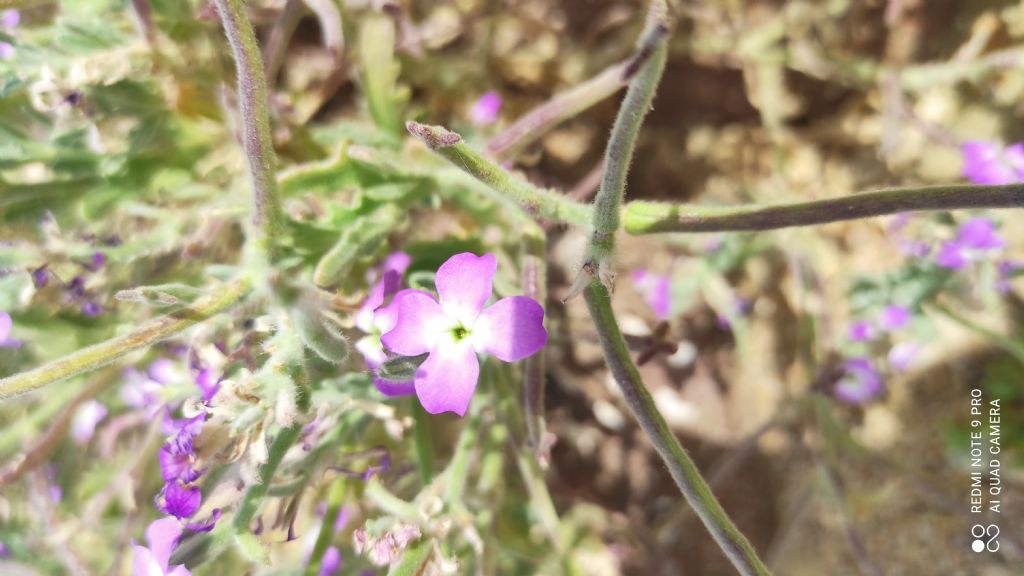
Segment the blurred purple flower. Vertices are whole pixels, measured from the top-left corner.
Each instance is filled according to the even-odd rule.
[[[942,244],[936,257],[936,262],[939,266],[951,269],[960,269],[969,261],[987,251],[1001,248],[1005,246],[1005,241],[998,235],[991,220],[984,217],[975,217],[964,222],[959,228],[956,238]]]
[[[492,124],[497,121],[503,102],[501,97],[496,91],[488,91],[482,95],[475,103],[470,111],[470,118],[471,122],[477,125],[487,125]]]
[[[23,345],[22,341],[10,337],[10,332],[13,326],[13,322],[11,316],[7,313],[0,310],[0,348],[19,348]]]
[[[93,301],[86,301],[82,306],[82,312],[85,316],[90,317],[94,317],[99,315],[102,311],[101,306],[97,303]]]
[[[834,396],[845,403],[856,405],[863,405],[881,392],[882,388],[882,379],[872,366],[869,359],[861,357],[849,358],[844,364],[845,374],[834,387]]]
[[[498,264],[494,254],[479,256],[470,253],[461,253],[451,257],[438,269],[435,279],[438,298],[420,290],[405,290],[396,294],[394,300],[398,309],[397,324],[382,336],[382,342],[391,352],[405,356],[429,355],[416,371],[414,381],[415,392],[423,407],[432,414],[448,411],[464,416],[476,387],[479,374],[478,354],[490,354],[505,362],[513,362],[530,356],[543,348],[548,336],[543,324],[544,308],[530,297],[514,296],[503,298],[485,309],[485,305],[492,293],[492,281]]]
[[[671,287],[670,276],[656,274],[644,269],[635,269],[632,274],[632,280],[654,312],[657,320],[667,320],[671,311]]]
[[[332,576],[337,573],[341,566],[341,554],[339,549],[334,546],[330,546],[325,552],[322,558],[319,571],[317,576]]]
[[[902,372],[907,370],[916,358],[920,350],[920,345],[915,342],[908,341],[897,344],[891,348],[888,354],[888,361],[890,366],[894,372]]]
[[[70,434],[73,440],[80,445],[88,444],[94,434],[97,424],[105,418],[108,413],[106,406],[97,400],[89,400],[81,405],[77,410],[72,420]]]
[[[4,541],[0,541],[0,559],[6,559],[12,556],[10,549]]]
[[[911,318],[911,314],[910,310],[903,306],[897,305],[891,305],[884,308],[879,315],[878,324],[883,330],[890,331],[897,330],[907,325]]]
[[[973,183],[993,185],[1015,183],[1024,181],[1024,143],[1017,143],[1004,148],[999,144],[993,142],[977,141],[968,141],[963,144],[962,151],[964,161],[962,174]]]
[[[151,523],[146,530],[146,537],[149,547],[139,546],[133,542],[134,560],[133,558],[134,576],[191,576],[190,571],[183,565],[169,567],[169,561],[172,553],[176,546],[183,530],[178,521],[172,518],[162,518]]]
[[[196,374],[195,378],[195,382],[200,391],[204,402],[209,402],[216,394],[219,391],[221,379],[214,375],[212,370],[205,368],[200,368]]]
[[[33,270],[31,274],[35,288],[40,289],[46,287],[49,281],[49,272],[48,265],[45,264]]]
[[[868,321],[859,321],[850,325],[848,332],[848,339],[855,342],[861,342],[868,341],[874,338],[875,334],[875,329]]]
[[[1024,268],[1024,263],[1008,260],[1000,261],[997,267],[997,278],[995,287],[998,292],[1004,294],[1010,291],[1012,279],[1017,275],[1017,271]]]

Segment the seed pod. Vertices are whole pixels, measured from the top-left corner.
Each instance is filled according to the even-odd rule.
[[[414,379],[416,371],[421,364],[425,361],[427,354],[411,357],[397,357],[389,359],[379,367],[377,375],[382,379],[397,382],[407,382]]]

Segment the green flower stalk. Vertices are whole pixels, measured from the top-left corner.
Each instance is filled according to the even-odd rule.
[[[276,175],[276,154],[273,147],[267,101],[266,81],[259,47],[252,27],[245,14],[244,2],[240,0],[214,0],[223,25],[236,66],[239,105],[243,131],[243,145],[248,162],[253,188],[253,204],[252,221],[259,241],[267,254],[273,254],[276,239],[282,231],[285,217],[278,195]]]

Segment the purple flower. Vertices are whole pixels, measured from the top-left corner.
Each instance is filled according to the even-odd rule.
[[[188,519],[197,512],[201,504],[202,497],[200,489],[195,486],[186,486],[177,481],[172,481],[167,483],[158,495],[156,504],[158,509],[162,512],[180,519]]]
[[[490,253],[479,257],[471,253],[462,253],[451,257],[437,271],[435,282],[439,298],[419,290],[405,290],[394,296],[399,310],[395,327],[382,336],[382,342],[390,351],[405,356],[429,355],[415,372],[414,387],[418,398],[426,410],[432,414],[451,411],[464,416],[476,386],[479,374],[478,353],[490,354],[505,362],[517,361],[538,352],[547,343],[547,333],[543,325],[544,310],[541,305],[529,297],[517,296],[503,298],[485,309],[485,305],[491,295],[493,278],[497,267],[496,257]]]
[[[105,265],[107,258],[105,254],[101,252],[97,251],[92,254],[88,268],[93,271],[96,271],[100,269]]]
[[[874,338],[875,334],[875,329],[869,322],[863,321],[859,321],[850,325],[848,332],[848,337],[851,341],[858,342],[868,341]]]
[[[475,103],[470,112],[470,118],[471,122],[477,125],[487,125],[492,124],[497,121],[503,102],[501,97],[496,91],[488,91],[481,96]]]
[[[878,323],[883,330],[890,331],[899,329],[907,325],[911,318],[911,313],[907,308],[899,305],[890,305],[883,309],[879,316]]]
[[[89,317],[93,317],[97,316],[102,312],[102,308],[98,303],[91,301],[86,301],[82,306],[82,312],[85,316]]]
[[[962,151],[964,162],[962,174],[970,181],[977,184],[988,184],[992,185],[1016,183],[1024,181],[1024,143],[1013,144],[1005,148],[995,142],[975,141],[968,141],[963,144]]]
[[[880,375],[876,372],[867,358],[858,357],[849,359],[844,364],[845,374],[836,385],[834,389],[834,395],[840,400],[849,404],[862,405],[879,394],[882,389],[882,383]]]
[[[403,252],[397,252],[388,256],[375,272],[374,276],[379,276],[379,281],[374,283],[366,299],[356,315],[356,326],[367,335],[356,342],[355,347],[360,352],[369,368],[375,372],[388,358],[381,342],[381,335],[393,329],[397,321],[398,311],[393,299],[386,307],[385,302],[400,290],[402,276],[412,261],[410,256]],[[385,380],[375,375],[374,383],[378,390],[386,396],[402,396],[414,393],[413,382]]]
[[[670,277],[666,275],[661,275],[642,269],[635,269],[632,274],[632,280],[654,312],[657,320],[666,320],[669,316],[671,310]]]
[[[170,518],[162,518],[151,523],[146,530],[146,537],[149,547],[147,548],[133,543],[134,559],[133,558],[134,576],[192,576],[183,564],[172,567],[168,565],[172,553],[175,548],[183,530],[176,519]]]
[[[997,269],[998,277],[995,286],[998,292],[1004,294],[1010,291],[1012,278],[1017,275],[1017,270],[1024,268],[1024,264],[1009,260],[1004,260],[999,263]]]
[[[960,269],[969,261],[987,251],[1001,248],[1005,246],[1005,241],[998,235],[991,220],[983,217],[976,217],[966,221],[959,227],[956,239],[943,243],[936,257],[936,262],[939,266],[951,269]]]
[[[100,402],[96,400],[89,400],[81,405],[76,412],[72,421],[70,435],[75,442],[81,445],[87,444],[91,439],[94,434],[97,424],[105,418],[108,413],[107,408]]]
[[[221,379],[215,376],[212,370],[205,368],[200,368],[196,374],[195,379],[196,386],[200,389],[203,401],[208,402],[214,397],[219,390]]]
[[[0,348],[19,348],[23,345],[22,341],[10,337],[10,332],[12,328],[13,324],[12,318],[8,313],[0,311]]]
[[[48,284],[49,278],[49,271],[48,266],[45,264],[33,270],[31,274],[33,280],[34,286],[38,289],[44,288]]]

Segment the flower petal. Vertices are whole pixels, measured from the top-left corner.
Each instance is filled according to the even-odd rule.
[[[460,416],[465,414],[476,387],[479,374],[479,363],[473,347],[467,339],[458,343],[450,341],[436,346],[424,363],[418,367],[415,377],[415,390],[418,398],[426,411],[433,414],[449,411],[454,412]]]
[[[176,481],[172,481],[166,485],[161,495],[163,500],[158,503],[158,508],[163,512],[169,515],[182,519],[187,519],[196,513],[200,506],[202,497],[200,489],[194,486],[190,487],[183,486]]]
[[[0,342],[4,342],[7,341],[13,324],[11,316],[6,312],[0,311]]]
[[[410,395],[415,393],[414,381],[393,381],[375,377],[373,380],[375,386],[384,396],[393,397]]]
[[[143,546],[137,545],[133,545],[133,576],[165,576],[165,570],[159,564],[151,551]]]
[[[446,315],[439,304],[426,292],[415,290],[404,290],[395,295],[398,308],[398,320],[393,329],[383,335],[380,340],[392,352],[406,356],[415,356],[428,352],[435,344],[442,333],[454,327],[454,321]]]
[[[146,536],[152,556],[160,566],[162,570],[160,574],[166,572],[171,554],[175,547],[182,532],[182,528],[176,519],[167,517],[154,521],[146,528]]]
[[[478,351],[491,354],[506,362],[513,362],[529,356],[540,350],[546,344],[548,336],[543,324],[544,310],[541,305],[531,298],[524,296],[511,296],[500,300],[482,312],[472,328],[472,341]]]
[[[448,259],[437,271],[435,281],[441,305],[445,312],[466,326],[470,326],[483,309],[492,292],[492,282],[497,266],[496,258],[492,253],[479,256],[467,252],[455,255]]]

